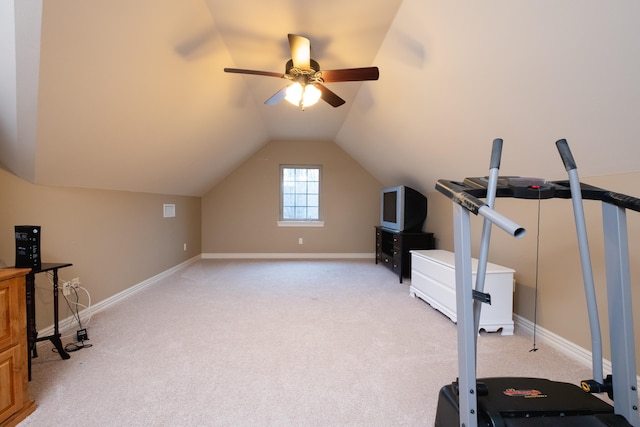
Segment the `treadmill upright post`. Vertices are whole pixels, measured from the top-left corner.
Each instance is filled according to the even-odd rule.
[[[476,364],[476,337],[477,333],[473,313],[473,276],[471,250],[470,213],[477,206],[477,213],[514,237],[519,238],[525,235],[525,229],[492,209],[478,199],[468,196],[463,204],[453,203],[454,247],[456,291],[458,362],[459,417],[461,427],[477,427],[477,387]]]
[[[578,175],[576,164],[566,140],[562,139],[555,142],[568,174],[579,250],[585,295],[590,329],[592,350],[592,369],[593,379],[600,384],[604,384],[602,345],[601,331],[591,263],[591,259],[588,241],[586,224],[582,198],[581,184]]]
[[[484,218],[483,224],[476,276],[475,290],[479,292],[484,292],[484,288],[492,226],[491,220]],[[503,140],[497,137],[493,142],[491,155],[486,198],[486,204],[492,209],[495,203]],[[479,331],[480,319],[482,311],[482,302],[478,301],[474,301],[473,305],[475,338],[475,347],[477,351],[477,336]]]
[[[614,412],[625,417],[629,423],[636,427],[640,426],[640,419],[638,411],[638,396],[636,375],[635,348],[629,262],[627,226],[625,208],[604,202],[602,206],[607,293],[610,334],[614,408]]]
[[[457,328],[458,358],[458,368],[459,414],[460,426],[471,427],[477,427],[477,399],[475,337],[473,311],[472,276],[470,230],[470,212],[460,205],[453,203],[454,245],[456,292]]]

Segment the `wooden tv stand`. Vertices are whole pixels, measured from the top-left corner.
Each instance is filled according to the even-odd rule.
[[[435,249],[435,241],[433,233],[417,232],[397,232],[386,229],[380,226],[375,226],[376,240],[375,260],[376,264],[382,263],[398,275],[400,284],[404,277],[410,277],[411,273],[411,256],[410,251],[413,249]]]

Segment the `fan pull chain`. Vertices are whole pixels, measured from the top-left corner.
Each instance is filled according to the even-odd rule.
[[[535,352],[539,349],[536,346],[537,318],[537,311],[538,289],[539,256],[540,238],[540,221],[541,199],[541,188],[538,188],[538,196],[537,219],[536,251],[535,272],[535,281],[534,304],[533,346],[530,352]]]

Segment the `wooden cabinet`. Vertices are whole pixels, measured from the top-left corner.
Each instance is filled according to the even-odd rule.
[[[29,399],[28,390],[27,335],[26,328],[26,294],[25,275],[31,270],[27,269],[0,269],[0,426],[14,426],[28,416],[35,408],[34,402]]]
[[[453,322],[457,322],[456,303],[456,293],[455,260],[454,253],[442,250],[417,250],[411,252],[412,258],[412,282],[410,288],[410,295],[419,297],[450,318]],[[481,312],[479,328],[489,332],[495,332],[500,331],[502,335],[513,335],[514,327],[512,312],[513,308],[514,270],[497,264],[487,263],[484,287],[484,292],[491,295],[491,305],[484,304]],[[476,274],[478,261],[472,258],[472,279],[475,287]]]
[[[376,229],[376,263],[382,263],[399,276],[400,284],[404,277],[410,276],[411,272],[411,258],[410,251],[413,249],[433,249],[435,246],[435,241],[433,233],[426,233],[420,232],[416,233],[396,232],[377,226]]]

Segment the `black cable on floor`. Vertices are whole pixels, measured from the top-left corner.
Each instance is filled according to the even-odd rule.
[[[65,351],[68,352],[74,352],[80,350],[84,348],[88,348],[92,347],[92,344],[87,344],[83,341],[79,342],[68,343],[65,347]]]

